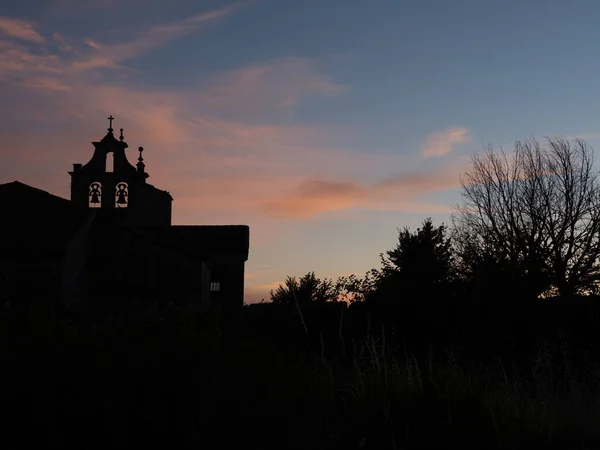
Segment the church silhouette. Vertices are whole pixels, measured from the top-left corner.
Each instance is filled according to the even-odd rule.
[[[87,164],[74,164],[71,173],[71,201],[17,181],[0,185],[0,209],[3,213],[0,237],[0,301],[14,303],[60,303],[72,310],[83,313],[135,310],[152,303],[193,305],[230,312],[243,306],[245,264],[249,249],[249,227],[245,225],[193,226],[171,224],[173,197],[167,192],[149,184],[141,146],[136,167],[128,161],[125,151],[128,147],[121,128],[118,140],[114,135],[110,115],[108,132],[99,142],[93,142],[95,152]],[[107,157],[111,152],[114,159],[113,170],[107,171]]]

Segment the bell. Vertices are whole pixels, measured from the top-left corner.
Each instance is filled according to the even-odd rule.
[[[92,204],[96,204],[100,203],[100,197],[101,193],[100,188],[101,185],[98,183],[93,183],[92,182],[89,197],[90,195],[90,203]]]

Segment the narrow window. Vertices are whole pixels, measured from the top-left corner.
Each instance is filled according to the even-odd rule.
[[[116,187],[115,198],[115,204],[117,208],[124,208],[128,206],[128,187],[127,183],[123,182],[119,182]]]
[[[90,208],[100,208],[102,201],[102,187],[101,183],[97,182],[92,182],[89,187],[89,195],[88,193],[89,204],[88,202]]]
[[[212,292],[216,292],[220,291],[220,282],[211,282],[210,287],[210,291]]]
[[[109,173],[113,173],[114,171],[114,153],[109,154],[111,155],[107,155],[107,163],[106,172]]]

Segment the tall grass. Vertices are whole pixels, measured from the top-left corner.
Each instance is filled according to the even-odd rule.
[[[551,364],[551,350],[545,342],[541,345],[534,364],[533,377],[528,377],[514,366],[508,371],[504,362],[498,358],[496,366],[483,366],[478,370],[464,371],[456,360],[455,349],[448,349],[443,358],[435,358],[431,352],[424,365],[405,347],[400,354],[387,346],[384,339],[368,338],[356,345],[353,367],[349,370],[326,368],[335,375],[327,379],[329,388],[343,402],[342,415],[347,414],[346,420],[356,420],[353,426],[364,430],[359,441],[365,444],[371,440],[377,448],[449,448],[451,441],[464,447],[505,448],[524,448],[531,445],[562,448],[566,445],[570,448],[600,448],[600,404],[598,394],[583,386],[575,373],[560,375]],[[366,416],[379,418],[375,433],[364,427]]]
[[[151,444],[190,448],[221,448],[233,445],[249,448],[331,449],[538,448],[600,448],[600,401],[598,390],[600,371],[591,359],[585,374],[573,356],[577,351],[563,334],[556,344],[542,339],[528,367],[520,367],[508,360],[498,358],[474,364],[459,346],[430,347],[423,354],[392,338],[393,329],[370,330],[364,338],[353,338],[345,333],[343,309],[329,336],[326,330],[311,329],[300,308],[300,340],[316,335],[316,344],[307,351],[298,341],[291,345],[242,322],[227,325],[204,313],[176,308],[152,309],[126,317],[111,317],[95,323],[82,323],[55,315],[4,311],[0,318],[0,355],[2,363],[3,408],[11,419],[6,423],[5,438],[17,439],[15,449],[35,444],[50,447],[97,447],[126,448]]]

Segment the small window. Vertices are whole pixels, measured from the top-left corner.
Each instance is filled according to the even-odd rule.
[[[210,291],[212,292],[216,292],[220,291],[220,282],[211,282],[210,287]]]

